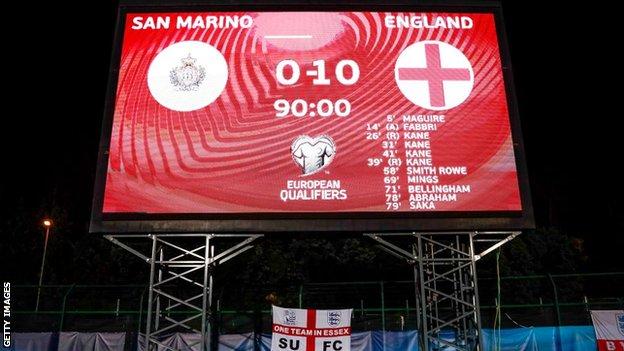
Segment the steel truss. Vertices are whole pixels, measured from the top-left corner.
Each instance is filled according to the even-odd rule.
[[[418,326],[421,337],[421,346],[424,351],[444,350],[448,347],[464,351],[482,350],[482,339],[476,265],[477,261],[516,237],[521,232],[475,232],[389,233],[373,233],[365,235],[377,241],[382,249],[412,265],[414,270],[416,299],[419,317]]]
[[[224,263],[253,247],[252,242],[263,235],[259,234],[144,234],[124,235],[105,235],[106,239],[139,257],[150,265],[146,326],[144,340],[145,350],[176,350],[159,342],[162,338],[176,331],[194,332],[200,335],[200,340],[187,346],[195,350],[205,351],[209,349],[211,344],[211,321],[213,282],[213,273],[216,266]],[[219,245],[221,251],[215,252],[215,240],[229,238],[229,246]]]

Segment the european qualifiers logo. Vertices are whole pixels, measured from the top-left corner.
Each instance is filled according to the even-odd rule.
[[[304,176],[310,175],[316,173],[329,165],[334,159],[336,152],[336,147],[334,142],[329,136],[325,135],[318,136],[313,138],[307,135],[302,135],[295,139],[291,146],[291,154],[294,161],[300,168]]]
[[[175,68],[170,71],[170,81],[177,91],[193,91],[197,90],[204,79],[206,74],[205,68],[196,64],[196,59],[192,57],[190,52],[187,57],[181,59],[181,65]]]
[[[301,135],[293,140],[290,150],[292,158],[295,163],[301,170],[299,177],[306,177],[310,175],[318,173],[330,165],[335,157],[337,150],[336,146],[332,138],[327,135],[323,135],[312,137],[305,135]],[[300,179],[298,180],[287,180],[285,189],[280,190],[279,196],[282,201],[292,201],[347,200],[347,189],[342,189],[340,180],[314,179]],[[326,170],[325,174],[330,174]]]

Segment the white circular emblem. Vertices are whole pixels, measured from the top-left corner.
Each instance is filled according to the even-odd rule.
[[[460,50],[449,44],[438,41],[420,41],[405,48],[398,57],[395,67],[395,80],[400,90],[406,98],[416,105],[427,109],[439,111],[453,108],[464,102],[472,91],[474,83],[474,76],[473,69],[468,59]]]
[[[148,70],[147,81],[150,92],[156,101],[162,105],[172,110],[186,112],[204,108],[217,99],[224,90],[228,77],[228,68],[224,57],[219,51],[209,44],[198,41],[182,41],[169,46],[156,55]]]

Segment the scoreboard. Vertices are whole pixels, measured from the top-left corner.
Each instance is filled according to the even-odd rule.
[[[91,230],[97,232],[192,231],[319,231],[513,229],[530,227],[532,220],[525,166],[500,12],[498,7],[410,7],[358,8],[354,6],[330,11],[304,8],[237,7],[157,8],[121,6],[102,139]]]

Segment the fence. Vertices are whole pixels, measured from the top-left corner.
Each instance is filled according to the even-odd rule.
[[[254,331],[258,333],[271,332],[270,302],[289,307],[340,308],[354,308],[353,331],[383,330],[388,331],[415,330],[416,326],[415,292],[413,282],[407,281],[389,282],[352,282],[303,284],[298,286],[242,287],[231,285],[215,291],[214,325],[219,334],[234,334]],[[34,311],[38,286],[33,285],[12,286],[12,329],[17,332],[84,331],[114,332],[119,331],[135,334],[144,327],[147,290],[145,285],[98,286],[94,285],[42,285],[39,311]],[[513,276],[501,278],[500,307],[503,327],[578,325],[591,325],[588,310],[593,309],[624,309],[624,272],[606,273],[545,275],[533,276]],[[484,328],[491,328],[494,323],[498,285],[496,279],[486,277],[479,280],[482,319]]]

